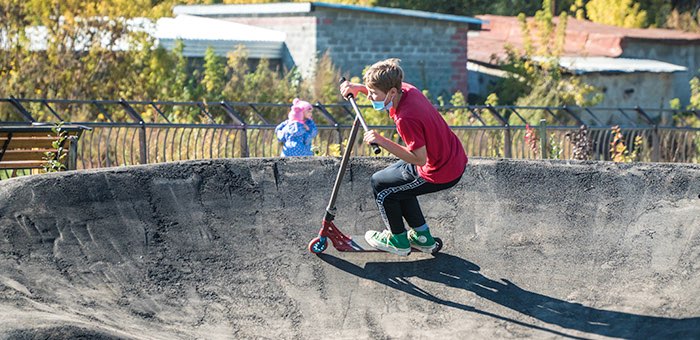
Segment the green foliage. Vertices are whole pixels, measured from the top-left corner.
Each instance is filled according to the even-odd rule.
[[[341,155],[341,145],[336,143],[335,143],[328,145],[327,152],[325,153],[319,153],[321,152],[316,153],[317,155],[322,156],[340,157]],[[348,147],[348,140],[344,139],[342,143],[343,147],[346,148]]]
[[[537,106],[559,106],[568,105],[589,106],[594,105],[602,100],[602,93],[592,86],[584,83],[577,76],[566,74],[559,64],[559,57],[563,50],[565,32],[568,16],[565,12],[560,15],[558,25],[554,24],[552,13],[552,2],[544,1],[543,9],[537,12],[533,20],[528,21],[523,13],[518,16],[523,34],[524,52],[517,51],[510,46],[506,46],[507,59],[501,66],[509,74],[492,89],[502,105]],[[526,119],[537,121],[542,118],[542,111],[535,110],[531,113],[525,112]],[[505,113],[508,120],[510,113]],[[533,41],[533,35],[537,40]]]
[[[443,117],[449,125],[457,126],[464,125],[470,125],[473,123],[470,119],[470,115],[468,110],[463,108],[455,108],[442,113]],[[459,91],[454,94],[450,100],[449,104],[456,107],[461,107],[467,105],[466,99],[462,92]]]
[[[339,92],[338,82],[341,74],[340,70],[334,65],[328,52],[327,52],[322,55],[317,64],[311,88],[312,93],[312,97],[321,102],[328,103],[338,102],[342,99]],[[292,80],[292,84],[298,83],[301,77],[297,72]],[[296,87],[302,87],[300,84]]]
[[[184,44],[179,40],[172,51],[156,48],[154,39],[142,31],[134,30],[134,22],[128,22],[129,18],[145,15],[152,9],[181,1],[109,0],[100,2],[32,0],[28,1],[0,0],[0,30],[7,32],[7,48],[0,51],[0,93],[20,97],[77,98],[148,100],[199,101],[217,102],[223,100],[272,102],[287,104],[296,96],[309,101],[334,102],[338,100],[337,80],[339,73],[326,54],[319,59],[315,82],[303,80],[297,69],[283,70],[263,60],[251,68],[245,52],[240,49],[227,59],[216,55],[212,49],[208,49],[202,61],[183,57]],[[28,32],[31,25],[43,25],[47,31],[47,39],[52,42],[44,51],[31,50]],[[167,114],[175,122],[195,122],[198,118],[198,113],[177,108]],[[72,110],[70,120],[95,120],[94,112]],[[268,119],[277,120],[282,114],[270,111],[262,114]],[[37,110],[38,119],[49,113],[45,110]],[[124,43],[129,43],[130,49],[125,50],[120,47]]]
[[[586,20],[584,4],[584,0],[575,0],[575,3],[570,6],[570,11],[574,16],[576,19],[581,20]]]
[[[669,101],[669,107],[674,110],[678,110],[682,109],[682,105],[680,100],[679,98],[675,98]]]
[[[548,144],[549,144],[547,149],[549,152],[549,159],[560,159],[561,155],[563,151],[562,144],[561,142],[557,142],[557,135],[553,132],[548,140]]]
[[[641,151],[641,145],[643,144],[643,140],[641,136],[636,136],[634,140],[634,150],[630,151],[627,147],[624,141],[624,137],[619,126],[612,126],[612,135],[613,139],[610,145],[610,158],[615,162],[627,162],[625,163],[636,161],[637,159],[638,152]]]
[[[693,77],[690,82],[691,94],[689,108],[696,109],[700,109],[700,78],[696,77]]]
[[[326,54],[319,60],[315,82],[303,80],[296,69],[285,72],[263,60],[251,69],[245,52],[241,47],[227,59],[219,56],[210,47],[201,61],[185,58],[183,54],[184,44],[179,40],[172,51],[154,47],[154,40],[146,34],[128,29],[126,17],[95,17],[102,6],[123,6],[111,8],[114,13],[138,14],[139,2],[115,1],[81,6],[76,2],[63,2],[50,6],[45,3],[31,8],[27,3],[9,0],[3,0],[0,15],[4,19],[0,24],[13,44],[0,52],[0,93],[10,94],[18,97],[81,98],[190,101],[197,100],[217,102],[222,100],[272,102],[287,104],[296,96],[309,101],[333,102],[337,100],[337,80],[339,72]],[[57,43],[48,45],[45,51],[32,51],[24,28],[33,24],[46,25],[50,40]],[[194,110],[185,111],[181,106],[168,113],[168,117],[174,122],[196,122],[201,116]],[[72,110],[70,120],[95,120],[94,112]],[[264,117],[274,121],[283,116],[279,111],[262,112]],[[133,48],[126,51],[116,48],[119,39],[130,42]],[[77,49],[74,43],[80,37],[88,37],[83,50]],[[40,120],[42,114],[50,114],[45,110],[36,110]],[[105,36],[113,39],[107,44],[103,42]],[[86,35],[86,32],[104,32],[100,34]],[[51,20],[60,15],[62,20]],[[98,116],[97,121],[106,119]]]
[[[64,144],[68,137],[67,132],[63,128],[63,122],[60,122],[51,128],[56,138],[52,143],[52,147],[57,151],[53,152],[46,152],[42,158],[46,162],[42,165],[44,172],[54,172],[66,170],[65,161],[67,154],[63,147]]]
[[[677,29],[693,32],[700,32],[700,9],[693,11],[681,12],[675,8],[664,17],[662,15],[662,19],[656,19],[659,20],[663,20],[665,17],[665,22],[663,22],[663,25],[668,28]]]
[[[98,2],[70,1],[23,1],[4,0],[0,3],[1,29],[6,32],[8,40],[13,42],[9,50],[0,51],[0,92],[20,97],[103,98],[127,97],[131,99],[142,99],[144,95],[153,95],[151,77],[162,76],[164,70],[147,70],[159,56],[153,50],[153,40],[147,34],[130,29],[136,23],[128,23],[129,18],[141,14],[144,6],[151,2],[118,0]],[[32,51],[29,36],[37,30],[35,25],[42,25],[46,30],[46,39],[50,42],[43,51]],[[119,46],[127,42],[135,48],[124,51]]]
[[[205,52],[204,61],[204,67],[202,84],[204,92],[204,97],[211,101],[220,101],[224,99],[223,90],[226,82],[225,75],[226,71],[225,66],[225,59],[217,56],[213,48],[209,46]]]
[[[632,28],[645,27],[647,20],[647,12],[640,9],[640,4],[632,2],[634,0],[591,0],[586,5],[586,9],[589,19],[594,22],[610,25]]]
[[[693,128],[700,128],[700,117],[696,116],[696,111],[700,110],[700,80],[697,76],[690,80],[690,86],[691,96],[689,105],[684,109],[681,104],[680,100],[676,98],[670,101],[670,108],[678,111],[673,116],[674,125],[679,126],[683,126]],[[695,150],[700,150],[700,135],[696,133],[691,139],[692,148]],[[698,156],[696,156],[696,163],[698,160]]]
[[[669,103],[670,109],[682,111],[679,113],[674,115],[675,124],[679,126],[685,126],[689,127],[700,128],[700,119],[693,111],[700,110],[700,78],[694,76],[689,83],[691,95],[689,104],[687,107],[683,108],[679,99],[677,98],[672,99]],[[700,144],[700,139],[698,141]]]

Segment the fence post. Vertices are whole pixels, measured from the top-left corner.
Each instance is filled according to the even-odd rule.
[[[511,129],[507,120],[502,116],[498,112],[492,105],[488,104],[487,107],[494,117],[498,119],[505,128],[504,133],[504,158],[512,158],[512,142]]]
[[[509,124],[506,124],[505,127],[506,128],[504,132],[505,136],[504,137],[505,141],[504,142],[504,157],[507,158],[512,158],[512,141],[511,130]]]
[[[145,123],[142,118],[129,103],[122,98],[120,98],[119,103],[132,118],[137,121],[140,127],[139,130],[139,136],[140,158],[140,164],[147,164],[148,162],[146,132],[146,128]],[[109,152],[109,150],[106,151]]]
[[[141,121],[139,123],[140,127],[139,132],[139,136],[140,158],[140,163],[143,164],[147,164],[148,162],[147,148],[146,131],[145,122]]]
[[[240,141],[241,153],[241,157],[245,158],[249,157],[249,152],[247,134],[247,125],[242,116],[227,102],[221,101],[220,103],[222,107],[226,112],[229,117],[233,120],[241,127],[241,131],[242,135]]]
[[[78,137],[76,136],[68,136],[69,146],[68,159],[67,170],[76,170],[77,166],[77,147]]]
[[[653,129],[652,132],[652,144],[651,161],[654,162],[659,162],[660,160],[660,143],[659,128],[658,124],[655,124]]]
[[[249,157],[249,151],[247,133],[247,126],[243,125],[241,129],[241,140],[240,144],[241,148],[241,158],[245,158]]]
[[[547,150],[547,139],[546,124],[546,120],[541,118],[539,127],[541,148],[542,155],[542,159],[548,159],[549,157]]]
[[[340,125],[336,119],[328,112],[324,105],[319,101],[317,101],[316,106],[322,113],[327,120],[332,123],[335,128],[338,135],[338,141],[340,153],[342,154],[344,153],[343,148],[342,141],[343,143],[342,134],[342,133]]]
[[[652,147],[651,158],[651,162],[659,162],[660,158],[660,138],[658,128],[659,128],[659,124],[653,120],[651,118],[641,107],[637,106],[636,105],[635,109],[646,121],[648,124],[653,125],[652,134],[652,142],[651,149]]]

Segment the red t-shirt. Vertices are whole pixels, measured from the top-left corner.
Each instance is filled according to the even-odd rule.
[[[421,92],[411,84],[402,83],[402,96],[397,106],[390,109],[390,115],[396,125],[398,132],[408,149],[412,151],[426,145],[427,161],[425,165],[417,167],[419,175],[428,182],[440,184],[450,182],[462,175],[468,160],[462,144],[436,109]]]

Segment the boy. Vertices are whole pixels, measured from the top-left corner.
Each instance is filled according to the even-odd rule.
[[[447,189],[457,184],[461,178],[468,160],[463,147],[457,136],[452,132],[446,122],[420,90],[410,84],[403,82],[403,71],[399,65],[400,59],[389,59],[375,63],[364,74],[364,85],[355,83],[343,82],[340,87],[341,94],[346,97],[350,94],[356,97],[359,91],[364,93],[371,101],[375,110],[387,110],[406,146],[400,145],[372,130],[365,133],[363,140],[369,144],[374,142],[401,160],[374,174],[371,179],[375,198],[387,230],[380,232],[370,230],[365,235],[367,242],[378,249],[402,256],[408,255],[412,247],[424,252],[431,253],[436,245],[418,203],[417,196]],[[407,232],[402,218],[405,218],[411,229]]]

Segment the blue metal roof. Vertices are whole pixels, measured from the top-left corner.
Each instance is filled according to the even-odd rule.
[[[471,25],[476,25],[479,29],[482,24],[482,20],[470,17],[422,11],[395,8],[379,7],[372,7],[331,3],[317,2],[311,2],[312,7],[323,7],[337,9],[360,11],[381,14],[404,16],[435,20],[465,23]]]
[[[263,4],[219,5],[183,5],[175,6],[173,10],[174,14],[181,14],[200,15],[217,17],[221,16],[232,15],[265,14],[279,14],[308,13],[313,11],[317,8],[324,8],[340,10],[359,11],[378,14],[411,17],[432,20],[456,22],[466,24],[471,28],[476,29],[481,29],[483,21],[479,19],[471,17],[445,14],[415,10],[381,7],[374,7],[317,2],[307,2],[305,3],[267,3]]]
[[[197,16],[179,15],[174,18],[162,18],[157,21],[155,29],[152,35],[157,38],[159,44],[169,50],[173,49],[178,39],[182,40],[184,44],[183,55],[189,57],[203,57],[207,48],[211,47],[218,56],[225,56],[236,49],[238,45],[244,45],[250,58],[283,59],[283,51],[286,33],[223,20]]]
[[[665,73],[685,72],[689,69],[685,67],[656,60],[602,57],[577,57],[565,56],[559,58],[559,66],[564,68],[576,74],[597,73],[634,73],[638,72]],[[534,57],[533,60],[540,61],[545,61],[549,58],[539,57]]]

